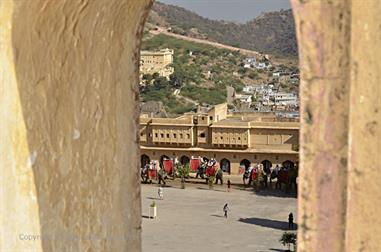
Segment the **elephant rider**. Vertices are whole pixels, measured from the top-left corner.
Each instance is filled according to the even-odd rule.
[[[150,165],[148,163],[146,164],[145,164],[141,171],[141,177],[144,182],[146,182],[148,178],[148,170]]]
[[[293,166],[291,166],[288,170],[288,182],[291,188],[294,183],[295,189],[297,186],[296,182],[297,174],[297,169]]]
[[[257,180],[256,183],[257,181],[257,185],[265,183],[264,179],[268,177],[265,174],[263,167],[263,165],[258,165],[258,167],[257,172],[258,172],[256,180]]]
[[[215,174],[216,178],[215,184],[218,184],[218,181],[220,181],[222,186],[223,182],[223,172],[221,168],[218,168],[218,169]]]
[[[263,163],[261,166],[262,166],[264,173],[263,180],[264,178],[264,184],[267,189],[268,186],[268,180],[270,176],[271,178],[271,170],[269,166],[267,165],[264,167]]]
[[[196,177],[197,179],[199,175],[202,179],[203,177],[205,172],[206,166],[205,162],[201,161],[200,164],[200,165],[198,169],[196,175]]]
[[[173,180],[176,176],[177,170],[178,170],[178,166],[180,163],[177,157],[176,156],[173,160],[172,172]]]
[[[254,167],[250,166],[249,166],[245,172],[245,174],[244,172],[245,177],[249,179],[248,185],[250,185],[252,181],[252,173],[254,169]]]
[[[166,183],[165,181],[166,173],[166,172],[164,168],[162,167],[161,167],[158,173],[158,183],[161,184],[161,180],[165,186]]]

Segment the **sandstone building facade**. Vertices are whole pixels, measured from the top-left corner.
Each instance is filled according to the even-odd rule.
[[[141,51],[140,67],[140,71],[141,75],[158,73],[159,75],[160,76],[168,78],[174,72],[174,68],[170,66],[173,62],[173,57],[174,51],[170,49],[166,48],[159,51]]]
[[[220,104],[203,113],[188,113],[177,118],[158,118],[140,117],[141,167],[149,160],[161,160],[165,158],[177,158],[182,162],[186,162],[193,157],[214,158],[222,164],[226,172],[239,175],[240,167],[258,164],[263,164],[270,167],[287,163],[293,165],[298,161],[299,125],[298,121],[279,121],[274,118],[264,118],[248,115],[239,117],[227,115],[227,104]]]

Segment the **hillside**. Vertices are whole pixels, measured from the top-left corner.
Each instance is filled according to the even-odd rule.
[[[297,47],[293,15],[291,10],[283,10],[275,12],[268,12],[244,24],[207,19],[183,8],[156,2],[153,6],[148,21],[147,27],[152,28],[157,26],[171,28],[172,32],[188,36],[217,42],[242,48],[280,56],[297,56]]]
[[[166,110],[171,114],[180,114],[191,110],[194,106],[190,100],[199,103],[218,104],[226,101],[226,86],[234,86],[239,92],[247,84],[258,84],[266,82],[269,77],[269,73],[263,70],[251,69],[247,69],[242,66],[245,56],[237,52],[233,52],[229,50],[217,48],[209,45],[201,44],[179,39],[162,34],[154,35],[146,33],[142,45],[142,50],[155,50],[167,48],[174,49],[174,61],[173,65],[175,72],[169,81],[164,78],[158,78],[154,79],[153,76],[145,76],[145,80],[149,82],[141,91],[141,99],[143,102],[152,101],[162,101]],[[174,91],[180,89],[180,95],[175,96]]]

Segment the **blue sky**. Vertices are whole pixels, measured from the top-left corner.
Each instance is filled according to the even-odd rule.
[[[291,7],[289,0],[158,0],[161,2],[168,4],[176,5],[193,11],[202,16],[212,19],[224,20],[240,22],[245,22],[254,18],[261,14],[263,12],[274,11],[282,9],[290,9]]]

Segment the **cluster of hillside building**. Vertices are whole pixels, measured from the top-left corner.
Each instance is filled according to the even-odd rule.
[[[154,118],[144,114],[141,115],[140,122],[141,166],[152,160],[162,161],[166,158],[176,158],[183,163],[189,162],[190,158],[203,157],[209,160],[213,158],[224,164],[224,171],[233,174],[239,174],[244,168],[261,163],[268,167],[275,167],[275,165],[295,165],[298,161],[299,123],[297,119],[279,119],[274,114],[252,113],[228,113],[227,103],[205,108],[200,107],[197,112],[185,114],[177,118]]]
[[[268,70],[272,68],[273,67],[270,61],[269,62],[269,57],[268,55],[264,55],[263,57],[264,58],[259,61],[256,57],[250,57],[245,59],[243,63],[243,67],[247,69],[252,68],[254,68],[258,70]]]
[[[299,101],[297,91],[286,91],[281,88],[282,84],[295,85],[299,84],[299,73],[288,71],[277,66],[275,68],[270,61],[268,55],[265,55],[259,60],[255,57],[246,58],[243,63],[244,68],[251,68],[262,69],[271,74],[267,84],[255,85],[246,85],[241,93],[237,93],[233,87],[227,87],[227,101],[228,105],[236,105],[238,100],[239,106],[234,107],[235,111],[249,112],[252,111],[263,112],[276,111],[281,117],[298,117]],[[174,73],[174,68],[172,67],[174,51],[167,48],[156,51],[141,51],[140,68],[140,81],[143,85],[143,75],[156,75],[169,79],[170,75]],[[153,106],[157,110],[162,110],[153,104],[144,105],[148,109]]]
[[[264,112],[274,111],[279,112],[278,114],[284,117],[298,117],[299,103],[298,93],[299,73],[285,70],[278,66],[274,67],[271,63],[268,58],[263,58],[259,61],[254,57],[246,58],[243,63],[245,68],[251,68],[262,69],[271,75],[266,84],[258,84],[246,85],[239,94],[233,87],[227,87],[227,103],[230,105],[235,105],[234,110],[236,111],[247,112],[251,111]],[[287,87],[291,86],[295,86],[296,88],[289,90],[281,88],[285,86]]]
[[[273,84],[265,85],[261,85],[253,86],[248,86],[244,87],[242,93],[238,94],[233,87],[227,87],[227,104],[237,104],[236,101],[239,100],[239,109],[235,108],[236,111],[245,111],[247,112],[251,111],[264,112],[274,111],[283,112],[297,112],[299,109],[299,99],[297,94],[292,92],[288,92],[280,91],[279,88],[275,88]]]

